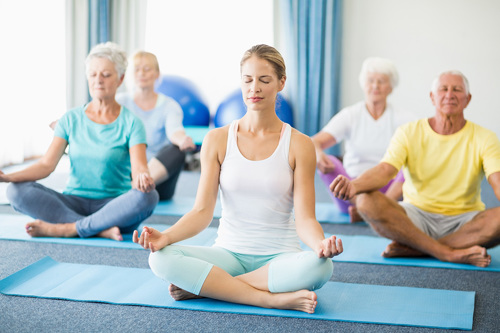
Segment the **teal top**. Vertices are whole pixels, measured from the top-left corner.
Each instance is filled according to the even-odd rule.
[[[126,108],[122,107],[119,115],[115,121],[109,124],[98,124],[89,119],[85,113],[87,105],[68,111],[58,122],[55,132],[55,136],[62,138],[69,143],[70,174],[64,194],[74,195],[94,199],[99,199],[119,196],[131,189],[131,166],[129,149],[138,144],[146,144],[146,135],[144,126],[140,119]]]

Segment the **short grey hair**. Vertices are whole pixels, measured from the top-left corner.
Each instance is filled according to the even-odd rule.
[[[111,42],[104,43],[98,44],[91,49],[85,61],[86,70],[86,74],[89,75],[89,66],[92,59],[97,58],[105,58],[112,62],[115,66],[119,79],[125,74],[127,68],[128,62],[126,53],[115,43]]]
[[[461,77],[463,81],[465,87],[465,91],[468,96],[470,93],[469,81],[463,73],[457,70],[449,70],[440,73],[436,76],[432,83],[431,87],[431,91],[435,93],[437,91],[439,83],[441,76],[446,75],[457,75]]]
[[[376,57],[371,57],[364,60],[359,77],[359,81],[361,88],[364,88],[367,78],[368,73],[376,73],[388,75],[390,82],[392,90],[397,87],[399,80],[399,76],[396,67],[392,61],[388,59]]]

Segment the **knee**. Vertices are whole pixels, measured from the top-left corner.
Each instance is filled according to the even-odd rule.
[[[157,191],[155,189],[149,192],[142,192],[138,190],[134,189],[133,191],[135,192],[136,196],[136,201],[141,209],[142,210],[146,211],[150,211],[152,212],[158,203],[159,199],[159,195]]]
[[[363,194],[358,194],[356,198],[356,207],[359,212],[364,212],[368,210],[370,205],[370,202],[369,197],[367,193],[361,193]]]
[[[154,252],[149,255],[149,264],[150,268],[155,275],[163,280],[168,282],[173,281],[173,275],[176,271],[176,266],[178,270],[178,266],[175,262],[176,257],[175,254],[175,246],[168,246],[158,251]]]
[[[357,195],[356,200],[356,207],[358,211],[362,216],[364,218],[372,217],[376,219],[374,216],[379,212],[382,202],[378,201],[376,197],[385,196],[379,192],[370,192],[368,193],[364,193]]]
[[[333,272],[333,261],[329,258],[318,258],[314,252],[310,251],[305,251],[299,260],[301,269],[299,273],[298,271],[297,281],[301,281],[303,285],[298,288],[301,289],[316,290],[322,287],[325,283],[329,281],[332,276]]]
[[[316,290],[322,287],[325,283],[329,281],[332,276],[333,272],[333,261],[329,258],[317,258],[315,254],[314,255],[315,257],[313,262],[311,263],[310,272],[315,272],[312,274],[312,278],[309,282],[309,290]]]
[[[13,207],[17,206],[18,204],[22,202],[26,194],[28,194],[33,184],[33,182],[22,182],[20,183],[10,183],[7,188],[6,194],[9,201]]]

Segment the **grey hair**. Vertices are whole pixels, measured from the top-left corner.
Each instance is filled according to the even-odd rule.
[[[463,81],[465,87],[465,91],[468,96],[470,93],[469,81],[463,73],[457,70],[449,70],[440,73],[436,76],[432,83],[431,87],[431,91],[435,93],[437,91],[439,83],[441,76],[446,75],[457,75],[461,77]]]
[[[368,73],[376,73],[388,75],[390,82],[392,90],[397,87],[399,80],[399,76],[396,67],[392,61],[388,59],[376,57],[371,57],[364,60],[359,77],[359,82],[362,89],[365,85]]]
[[[128,62],[126,53],[115,43],[111,42],[104,43],[98,44],[91,49],[85,61],[86,70],[86,74],[89,75],[89,66],[92,59],[97,58],[105,58],[112,62],[115,66],[119,79],[125,74],[127,68]]]

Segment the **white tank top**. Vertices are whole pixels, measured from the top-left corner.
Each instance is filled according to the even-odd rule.
[[[263,160],[257,161],[248,160],[241,153],[237,145],[237,136],[238,120],[232,122],[229,128],[225,158],[221,166],[220,179],[220,186],[222,211],[218,233],[215,245],[237,253],[259,255],[266,255],[284,252],[295,252],[300,251],[299,239],[296,230],[293,212],[293,171],[289,164],[289,150],[291,135],[291,125],[285,124],[277,147],[271,156]]]

